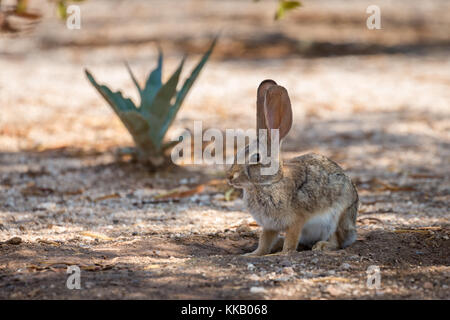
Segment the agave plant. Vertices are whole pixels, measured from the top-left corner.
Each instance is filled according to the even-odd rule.
[[[157,67],[150,73],[144,87],[141,87],[128,64],[126,65],[132,80],[139,91],[140,99],[140,103],[137,107],[130,98],[124,98],[121,91],[114,92],[104,85],[99,85],[89,71],[85,70],[88,79],[113,109],[130,133],[136,145],[138,158],[142,160],[148,160],[154,165],[158,165],[162,163],[164,151],[174,145],[174,142],[163,143],[166,134],[190,89],[210,56],[215,45],[217,39],[214,39],[211,45],[178,91],[177,87],[182,69],[184,64],[185,57],[176,70],[165,84],[162,83],[162,72],[163,56],[160,49],[159,54]]]

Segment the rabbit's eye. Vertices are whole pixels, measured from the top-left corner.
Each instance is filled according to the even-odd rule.
[[[260,161],[260,154],[258,153],[254,154],[250,157],[250,163],[259,163]]]

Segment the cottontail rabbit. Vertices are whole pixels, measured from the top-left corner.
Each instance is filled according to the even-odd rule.
[[[323,156],[315,154],[307,154],[284,162],[280,160],[275,174],[261,175],[261,169],[266,165],[258,161],[260,154],[251,153],[249,145],[245,149],[245,164],[238,164],[236,160],[228,171],[228,180],[232,186],[243,189],[245,203],[252,216],[263,229],[257,249],[246,255],[266,255],[282,248],[283,254],[297,249],[298,244],[317,250],[334,250],[351,245],[356,239],[356,219],[359,203],[357,191],[351,180],[337,164]],[[276,84],[274,80],[265,80],[259,85],[257,93],[257,129],[279,130],[279,143],[287,135],[292,125],[292,111],[289,97],[285,88]],[[278,237],[279,231],[287,231],[284,240]]]

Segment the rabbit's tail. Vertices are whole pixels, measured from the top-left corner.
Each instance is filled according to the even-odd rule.
[[[356,200],[342,213],[336,233],[337,238],[339,242],[341,248],[345,248],[349,246],[356,241],[357,236],[356,225],[357,214],[359,206],[359,197],[355,191],[356,196]]]

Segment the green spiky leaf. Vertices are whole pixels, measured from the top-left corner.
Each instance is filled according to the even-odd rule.
[[[140,96],[142,97],[143,92],[138,82],[131,69],[131,68],[127,62],[125,62],[126,67],[129,73],[131,78],[137,89]]]
[[[62,19],[66,19],[67,17],[67,5],[66,1],[62,0],[61,0],[57,2],[57,11],[58,17]]]
[[[164,118],[171,106],[171,99],[175,96],[178,83],[181,72],[184,65],[184,57],[176,70],[172,75],[168,81],[160,88],[155,97],[150,107],[150,113],[162,119]]]
[[[283,18],[286,12],[294,9],[301,6],[301,3],[298,1],[292,1],[284,0],[280,0],[278,8],[275,14],[275,20],[278,20]]]
[[[150,74],[146,82],[145,87],[142,93],[141,98],[141,107],[144,111],[149,112],[149,110],[157,93],[162,86],[162,71],[163,57],[161,49],[159,48],[158,60],[158,64],[156,68]]]
[[[184,83],[182,87],[176,96],[176,100],[174,104],[168,111],[161,131],[161,135],[164,136],[173,121],[183,102],[187,94],[200,73],[200,72],[208,60],[216,44],[218,37],[215,37],[207,52],[203,56],[197,65],[192,72],[190,76]]]
[[[136,107],[132,100],[128,98],[124,98],[120,91],[114,92],[104,85],[98,84],[90,72],[85,70],[86,76],[91,83],[104,98],[119,117],[132,136],[140,154],[149,159],[157,159],[167,149],[173,146],[174,142],[163,143],[164,137],[170,125],[173,121],[183,101],[211,54],[217,39],[216,37],[207,51],[177,93],[177,87],[184,63],[184,58],[176,70],[165,84],[162,84],[162,68],[163,56],[159,49],[158,65],[150,74],[144,88],[141,88],[128,63],[126,66],[134,84],[138,90],[141,100],[140,106]]]

